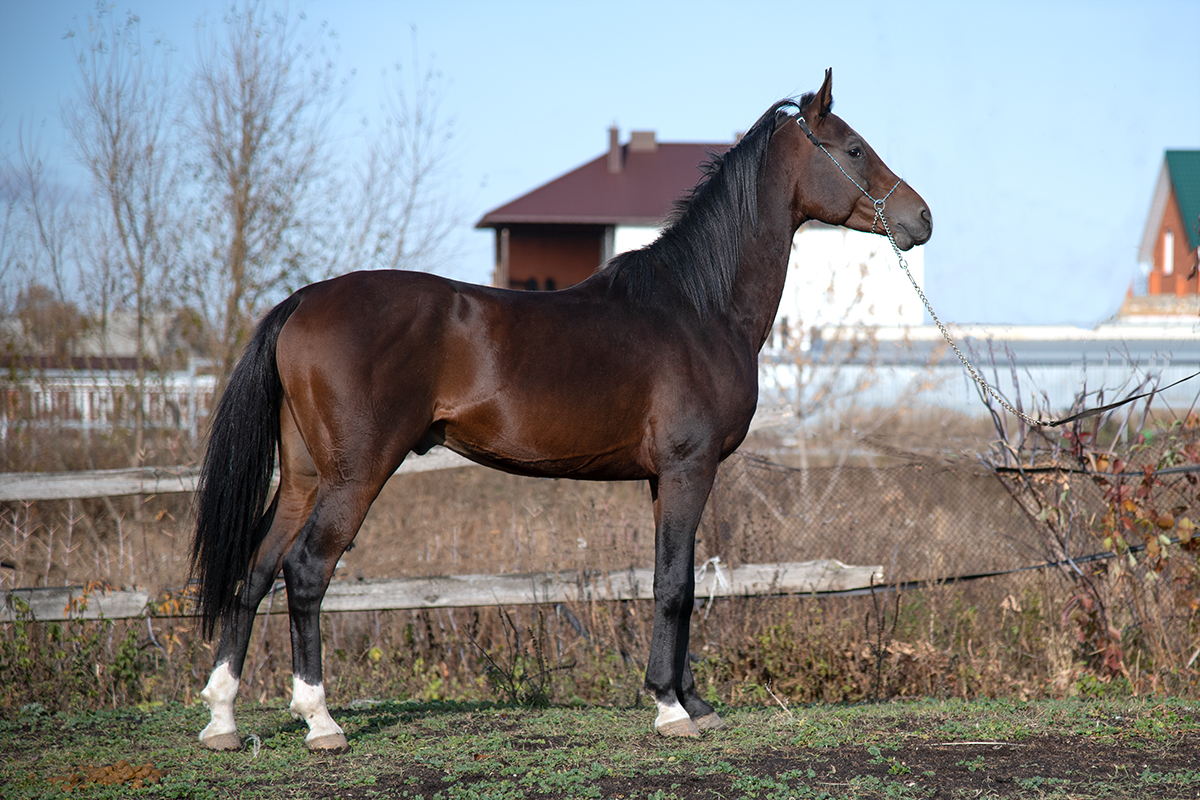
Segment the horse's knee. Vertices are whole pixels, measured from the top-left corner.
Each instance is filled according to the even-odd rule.
[[[668,587],[656,587],[654,591],[655,609],[665,619],[677,619],[690,616],[694,600],[694,591],[685,585]]]

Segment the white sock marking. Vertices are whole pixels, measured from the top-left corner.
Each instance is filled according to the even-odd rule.
[[[655,721],[655,727],[660,728],[666,724],[690,717],[672,692],[668,702],[656,699],[656,704],[659,710],[658,716]]]
[[[322,684],[310,685],[294,675],[293,686],[293,698],[289,708],[290,713],[298,719],[302,719],[310,726],[306,741],[310,741],[318,737],[345,733],[342,728],[335,723],[329,714],[326,706],[324,689]]]
[[[219,735],[231,733],[236,734],[237,730],[234,718],[234,702],[239,686],[239,680],[232,672],[227,662],[223,662],[215,667],[205,688],[199,696],[211,712],[210,722],[199,734],[200,741]]]

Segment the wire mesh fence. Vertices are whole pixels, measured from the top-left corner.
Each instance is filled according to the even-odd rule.
[[[882,564],[886,582],[926,581],[1015,568],[1036,562],[1041,557],[1038,535],[1027,514],[989,470],[980,464],[912,463],[894,466],[838,466],[793,468],[751,454],[731,458],[722,469],[701,528],[698,558],[717,555],[731,564],[834,558],[851,564]]]
[[[1023,568],[1113,549],[1097,532],[1117,497],[1123,502],[1139,490],[1146,468],[1181,459],[1153,475],[1156,503],[1190,525],[1197,475],[1186,462],[1193,444],[1179,438],[1192,429],[1177,425],[1176,433],[1140,447],[1137,463],[1118,462],[1121,474],[1114,473],[1108,456],[1073,461],[1046,447],[1023,467],[990,466],[985,459],[946,460],[911,454],[906,463],[875,465],[862,461],[804,468],[789,465],[787,455],[734,454],[721,467],[697,534],[696,563],[719,557],[724,566],[834,559],[853,565],[881,565],[887,584],[943,580]],[[571,569],[600,571],[653,567],[653,521],[647,486],[640,482],[609,484],[515,478],[478,467],[395,477],[384,490],[334,579],[529,572]],[[191,522],[187,495],[9,503],[0,508],[0,551],[2,588],[67,585],[98,581],[156,592],[181,590],[186,582]]]
[[[724,566],[835,559],[851,565],[881,565],[886,583],[936,580],[1019,568],[1058,558],[1032,508],[1015,499],[1006,481],[981,463],[949,463],[932,460],[889,466],[844,465],[798,468],[752,453],[732,455],[721,467],[697,534],[696,563],[719,557]],[[384,489],[351,550],[345,554],[334,580],[569,570],[606,571],[654,566],[654,534],[649,492],[643,483],[607,484],[521,479],[477,467],[395,477]],[[95,581],[178,594],[187,580],[190,533],[188,496],[161,496],[7,503],[0,511],[0,558],[4,563],[2,589],[79,584]],[[1077,503],[1097,505],[1099,495],[1080,492]]]

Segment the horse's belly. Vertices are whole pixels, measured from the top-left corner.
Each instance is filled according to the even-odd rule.
[[[556,477],[589,480],[631,480],[649,477],[648,470],[641,464],[637,453],[625,448],[563,448],[539,447],[537,441],[523,442],[494,439],[486,444],[463,441],[448,435],[444,443],[447,448],[479,464],[514,474],[533,477]]]

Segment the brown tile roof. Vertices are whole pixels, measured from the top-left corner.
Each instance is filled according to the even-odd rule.
[[[732,144],[658,143],[653,150],[633,149],[627,144],[621,147],[623,164],[619,172],[609,172],[607,153],[489,212],[475,225],[479,229],[511,224],[530,223],[613,225],[618,224],[654,225],[661,223],[670,212],[677,197],[695,185],[702,175],[700,168],[712,154],[724,153]]]

